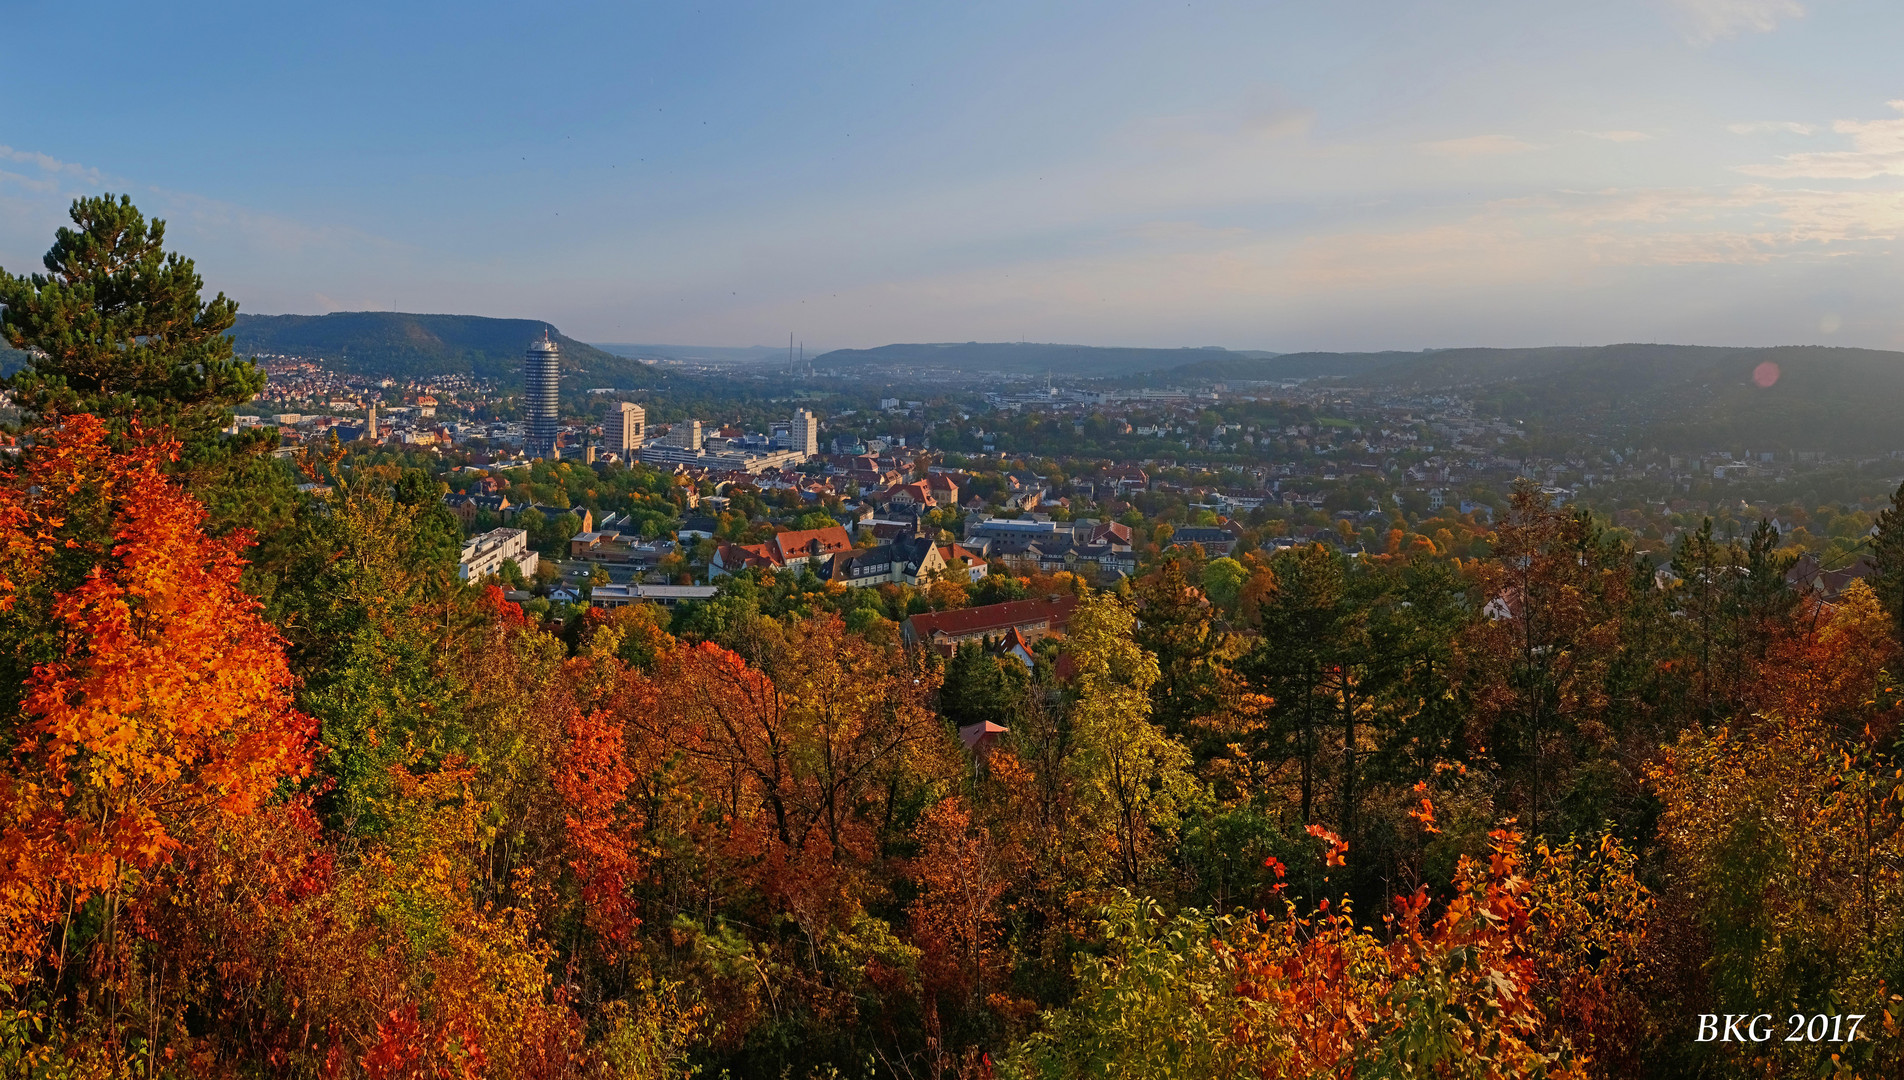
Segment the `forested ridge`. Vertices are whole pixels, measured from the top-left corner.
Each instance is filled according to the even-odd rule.
[[[1891,406],[1904,392],[1904,354],[1893,351],[1823,346],[1733,347],[1624,343],[1598,346],[1523,348],[1452,348],[1410,353],[1291,353],[1260,359],[1218,358],[1151,373],[1134,382],[1181,385],[1220,380],[1340,379],[1345,385],[1374,388],[1397,394],[1457,393],[1473,399],[1481,413],[1519,419],[1555,433],[1627,445],[1698,451],[1720,447],[1872,453],[1898,450]]]
[[[403,377],[461,374],[509,382],[520,372],[526,345],[548,331],[561,348],[562,367],[570,376],[598,385],[650,384],[657,375],[649,365],[604,351],[561,334],[549,324],[527,319],[507,319],[460,315],[389,312],[334,312],[323,315],[240,315],[231,328],[236,347],[249,352],[322,359],[334,370],[363,375]]]
[[[294,477],[217,422],[257,381],[230,353],[231,302],[202,299],[191,262],[163,253],[163,226],[109,198],[78,202],[41,275],[0,275],[0,333],[35,359],[11,384],[33,416],[0,485],[0,1046],[5,1075],[30,1077],[623,1078],[672,1077],[1888,1077],[1904,1067],[1895,1018],[1904,974],[1904,771],[1898,759],[1904,510],[1879,521],[1878,573],[1830,602],[1788,586],[1772,530],[1735,543],[1693,533],[1661,576],[1592,521],[1520,489],[1477,558],[1457,559],[1396,534],[1387,554],[1351,560],[1320,546],[1234,560],[1176,551],[1104,591],[1067,575],[855,590],[798,574],[741,574],[705,605],[530,618],[493,583],[457,581],[458,528],[424,474],[311,450]],[[973,642],[948,657],[900,646],[899,616],[1067,591],[1080,598],[1063,636],[1036,643],[1033,665]],[[1772,1014],[1780,1039],[1700,1042],[1700,1014]],[[1784,1041],[1792,1013],[1864,1016],[1855,1039]],[[957,729],[989,721],[1010,730],[970,751]]]

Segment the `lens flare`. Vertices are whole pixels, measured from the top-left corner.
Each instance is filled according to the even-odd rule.
[[[1775,363],[1767,361],[1760,364],[1755,368],[1752,378],[1756,385],[1762,388],[1769,388],[1777,382],[1781,374],[1779,366]]]

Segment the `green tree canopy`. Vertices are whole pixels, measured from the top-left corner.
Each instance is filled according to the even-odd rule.
[[[957,728],[988,721],[1009,728],[1016,714],[1022,709],[1025,695],[1029,692],[1029,679],[1024,665],[1011,657],[1002,661],[979,642],[969,641],[960,645],[948,663],[940,694],[941,712]]]
[[[0,269],[0,337],[31,356],[28,365],[8,381],[18,403],[33,414],[95,413],[122,432],[136,413],[148,424],[167,423],[193,457],[218,444],[220,430],[230,423],[231,407],[254,397],[265,385],[265,373],[250,362],[234,358],[228,331],[236,321],[237,303],[220,294],[208,302],[200,297],[203,282],[190,259],[164,251],[164,221],[146,219],[126,196],[76,199],[69,212],[76,228],[61,228],[43,261],[48,273],[17,276]]]
[[[1244,584],[1249,579],[1249,571],[1237,560],[1226,556],[1211,561],[1204,566],[1201,572],[1201,585],[1206,596],[1220,608],[1227,612],[1234,612]]]

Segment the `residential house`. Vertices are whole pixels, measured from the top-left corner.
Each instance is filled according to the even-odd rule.
[[[915,533],[871,548],[846,552],[833,556],[825,577],[827,581],[858,587],[886,584],[925,585],[946,571],[946,563],[938,547],[929,536]]]
[[[1183,527],[1174,531],[1169,547],[1174,548],[1184,548],[1194,544],[1201,546],[1206,555],[1213,558],[1228,556],[1234,550],[1238,538],[1235,532],[1219,527]]]
[[[843,527],[836,524],[815,530],[791,530],[778,533],[765,544],[772,550],[779,565],[789,569],[797,569],[810,561],[853,549],[853,542]]]
[[[1131,492],[1145,490],[1149,485],[1149,477],[1140,467],[1128,465],[1107,469],[1099,482],[1099,486],[1105,486],[1119,495],[1127,495]]]
[[[1031,643],[1017,626],[1013,626],[992,643],[992,653],[1000,657],[1008,657],[1018,660],[1028,669],[1035,668],[1036,660]]]
[[[1137,559],[1127,546],[1120,548],[1105,540],[1079,540],[1073,533],[1056,533],[1046,537],[1034,538],[1021,537],[992,541],[988,546],[988,553],[1016,574],[1048,574],[1068,571],[1092,582],[1110,582],[1136,573]]]
[[[983,761],[996,746],[1000,738],[1009,733],[1009,729],[990,721],[982,721],[974,724],[962,726],[958,729],[958,736],[968,751],[976,759]]]
[[[930,472],[925,481],[938,506],[955,506],[959,503],[960,485],[956,474],[941,472]]]
[[[1875,563],[1868,554],[1860,554],[1850,565],[1834,570],[1825,570],[1815,554],[1808,552],[1799,556],[1788,569],[1785,576],[1787,583],[1798,590],[1816,592],[1825,602],[1836,602],[1853,580],[1868,579],[1876,573]]]
[[[834,525],[815,530],[790,530],[779,533],[764,544],[753,545],[721,544],[709,567],[709,578],[735,573],[744,568],[798,570],[812,563],[817,574],[833,555],[853,551],[853,542],[842,526]]]
[[[922,480],[894,486],[879,495],[876,501],[891,512],[918,515],[937,507],[939,503],[933,492],[929,481]]]
[[[975,583],[984,578],[989,573],[989,566],[982,554],[961,544],[940,545],[940,556],[949,568],[962,561],[970,582]]]
[[[1026,574],[1068,571],[1094,581],[1109,581],[1134,573],[1138,562],[1131,552],[1131,530],[1121,523],[1081,519],[1070,523],[1056,522],[1041,514],[1025,519],[967,519],[965,544],[1003,562],[1015,573]]]
[[[444,496],[443,503],[458,519],[466,530],[472,527],[480,513],[487,512],[499,519],[509,516],[512,506],[506,495],[479,494],[469,495],[452,493]]]

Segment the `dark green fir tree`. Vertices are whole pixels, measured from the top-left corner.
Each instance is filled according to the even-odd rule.
[[[43,261],[48,273],[17,276],[0,269],[0,332],[13,347],[29,352],[29,364],[8,381],[17,404],[36,415],[93,413],[123,431],[134,415],[148,425],[167,424],[190,453],[221,444],[220,431],[231,423],[231,408],[254,397],[265,386],[265,373],[250,362],[234,358],[230,331],[238,305],[221,294],[208,302],[201,299],[202,280],[191,260],[164,250],[164,221],[146,219],[126,196],[76,199],[69,213],[76,228],[60,228]]]
[[[29,355],[25,366],[5,382],[18,406],[38,418],[89,413],[104,418],[121,439],[129,436],[135,420],[147,431],[165,428],[181,445],[180,471],[211,511],[214,527],[268,527],[289,513],[295,498],[288,472],[267,455],[278,444],[274,428],[227,435],[233,407],[252,399],[265,387],[266,373],[252,362],[235,357],[229,331],[235,322],[238,304],[221,293],[209,301],[202,299],[203,281],[192,260],[165,250],[165,222],[146,219],[127,195],[75,199],[69,212],[74,228],[61,227],[43,261],[46,272],[15,276],[0,267],[0,339]]]
[[[1894,633],[1900,641],[1904,641],[1904,484],[1892,495],[1891,506],[1878,515],[1872,546],[1872,557],[1877,572],[1870,581],[1882,606],[1891,619]]]

